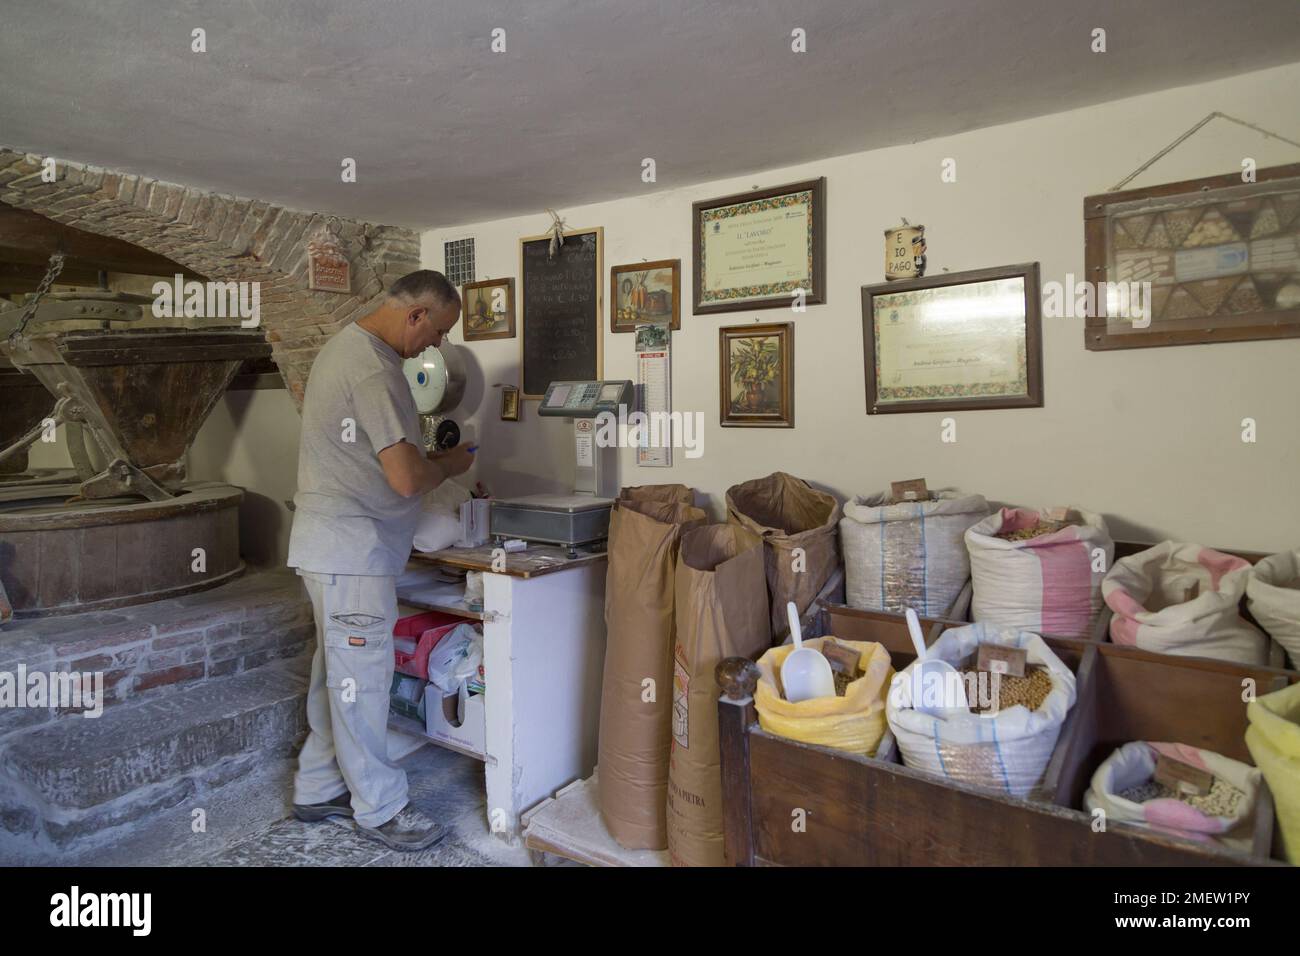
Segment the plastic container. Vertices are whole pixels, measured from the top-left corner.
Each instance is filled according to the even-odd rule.
[[[428,611],[399,618],[393,632],[394,638],[414,639],[417,644],[413,653],[394,647],[395,669],[401,673],[427,680],[427,663],[430,652],[444,634],[458,624],[465,623],[466,619],[447,613],[435,611]]]

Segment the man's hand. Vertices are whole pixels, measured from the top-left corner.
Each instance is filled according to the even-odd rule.
[[[441,468],[447,477],[463,474],[471,467],[474,461],[474,453],[469,449],[473,446],[462,444],[448,450],[429,452],[429,458]]]

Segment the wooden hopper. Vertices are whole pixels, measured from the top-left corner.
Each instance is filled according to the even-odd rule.
[[[155,501],[167,501],[177,493],[185,476],[184,456],[197,432],[245,359],[270,355],[260,330],[111,329],[94,331],[60,332],[43,331],[22,336],[5,349],[13,364],[32,373],[56,400],[50,416],[68,424],[69,450],[82,482],[80,492],[83,498],[102,498],[134,493]],[[96,456],[77,433],[83,425],[100,454]]]

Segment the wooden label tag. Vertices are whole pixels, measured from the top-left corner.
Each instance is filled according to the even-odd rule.
[[[857,672],[859,655],[856,651],[828,639],[822,643],[820,650],[830,663],[833,671],[852,676]]]
[[[924,478],[910,480],[891,482],[891,498],[894,503],[906,501],[922,501],[931,500]]]
[[[1209,793],[1214,780],[1211,772],[1164,754],[1158,754],[1152,780],[1183,794],[1198,796]]]
[[[1064,524],[1076,519],[1077,517],[1073,509],[1066,507],[1055,507],[1048,509],[1046,515],[1047,519],[1058,524]]]
[[[1199,597],[1200,592],[1199,581],[1193,581],[1191,585],[1184,589],[1184,602],[1189,602]]]
[[[995,644],[981,644],[978,651],[977,670],[1013,677],[1024,677],[1027,660],[1027,649]]]

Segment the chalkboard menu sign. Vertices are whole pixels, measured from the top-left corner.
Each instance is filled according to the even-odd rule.
[[[600,292],[603,263],[603,228],[564,232],[565,240],[553,259],[549,256],[550,235],[521,239],[520,339],[523,397],[529,399],[541,398],[551,380],[595,380],[603,377]]]

